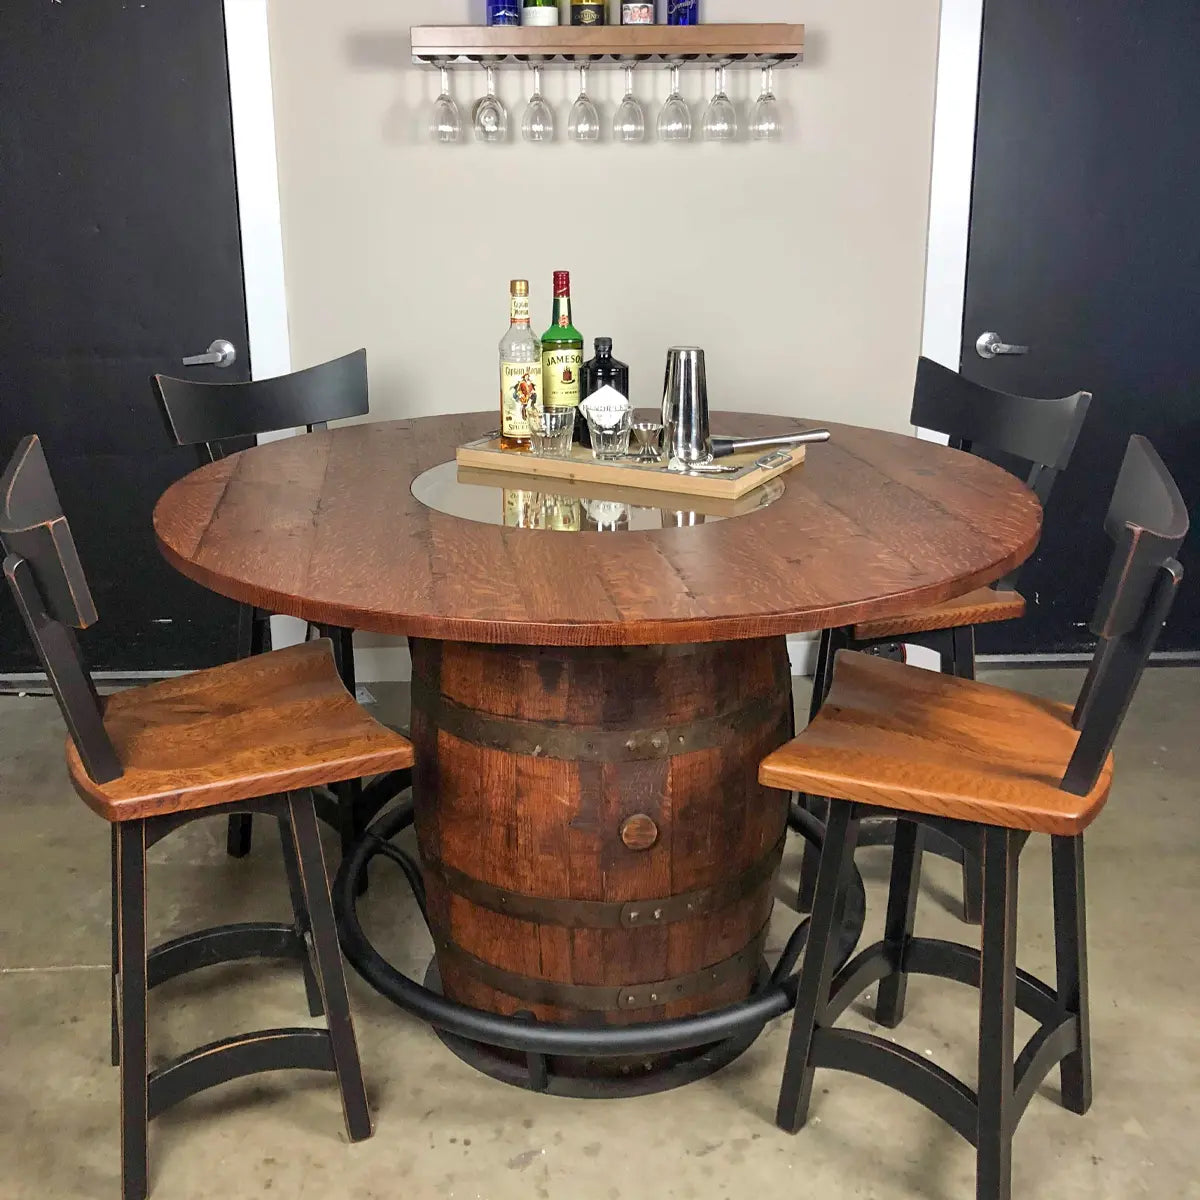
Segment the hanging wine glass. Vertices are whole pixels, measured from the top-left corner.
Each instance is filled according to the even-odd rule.
[[[522,132],[524,140],[533,143],[553,142],[555,134],[555,123],[553,111],[541,94],[541,67],[536,65],[532,67],[533,77],[533,91],[523,117]]]
[[[445,144],[457,143],[461,140],[462,124],[459,109],[450,92],[450,72],[444,65],[441,69],[441,92],[435,103],[430,125],[430,136],[437,142]]]
[[[762,68],[762,91],[752,111],[750,122],[750,134],[752,139],[758,141],[773,141],[782,138],[782,127],[780,105],[773,92],[773,69],[770,64]]]
[[[486,68],[487,94],[476,104],[474,116],[474,126],[477,139],[486,143],[501,143],[507,140],[508,124],[508,111],[495,91],[495,68],[490,65]]]
[[[658,118],[657,129],[659,139],[663,141],[680,142],[690,141],[692,136],[692,119],[690,109],[680,93],[680,67],[674,63],[670,68],[671,80],[671,92]]]
[[[585,62],[579,66],[580,80],[580,93],[573,106],[570,114],[568,130],[570,138],[578,142],[593,142],[598,140],[600,135],[600,116],[597,108],[587,92],[588,66]]]
[[[715,68],[715,91],[704,114],[703,127],[703,136],[705,141],[714,142],[731,142],[737,137],[737,122],[735,109],[725,90],[725,65],[720,65]]]
[[[646,130],[646,119],[643,107],[634,94],[634,67],[628,64],[625,68],[625,94],[614,118],[614,138],[619,142],[630,144],[644,142]]]

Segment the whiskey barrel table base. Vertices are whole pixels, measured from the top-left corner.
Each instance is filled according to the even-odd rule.
[[[666,1090],[696,1080],[730,1062],[751,1045],[768,1022],[788,1013],[795,1006],[797,978],[793,973],[807,939],[808,917],[798,923],[770,975],[759,979],[748,999],[701,1015],[618,1026],[540,1023],[527,1016],[504,1016],[447,999],[438,988],[420,985],[382,957],[364,931],[357,910],[361,879],[373,857],[384,856],[401,867],[423,914],[427,913],[424,883],[418,864],[390,841],[414,823],[413,803],[408,800],[387,811],[376,820],[343,860],[332,890],[342,946],[347,961],[380,995],[432,1026],[455,1053],[485,1073],[504,1082],[547,1094],[585,1098],[608,1098]],[[637,1056],[668,1057],[689,1049],[700,1053],[675,1058],[652,1075],[610,1074],[605,1076],[553,1073],[550,1064],[570,1060],[628,1059]],[[844,918],[836,949],[836,971],[848,962],[862,935],[866,903],[864,883],[856,867],[845,886]],[[819,848],[823,837],[823,825],[793,802],[788,813],[788,827]],[[497,1049],[523,1055],[524,1070],[512,1056],[493,1053]],[[432,970],[426,980],[437,982]]]

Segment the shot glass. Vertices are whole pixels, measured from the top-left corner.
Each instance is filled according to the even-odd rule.
[[[616,414],[605,414],[606,424],[601,424],[589,413],[588,420],[593,456],[597,461],[614,461],[628,456],[633,423],[632,418],[632,409],[628,409]]]
[[[638,460],[645,463],[655,463],[661,459],[661,449],[664,427],[661,422],[640,421],[635,423],[631,428],[639,450]]]
[[[567,458],[571,456],[575,419],[575,408],[538,408],[529,412],[529,421],[532,447],[536,457]]]

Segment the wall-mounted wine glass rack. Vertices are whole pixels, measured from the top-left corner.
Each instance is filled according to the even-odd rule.
[[[418,65],[441,66],[459,64],[587,64],[617,67],[633,63],[657,63],[699,66],[723,64],[732,66],[797,65],[804,59],[805,25],[771,23],[767,24],[715,24],[692,26],[517,27],[483,26],[418,26],[411,29],[412,60]]]

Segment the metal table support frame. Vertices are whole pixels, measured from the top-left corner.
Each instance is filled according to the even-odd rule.
[[[766,1023],[791,1011],[797,999],[796,966],[808,936],[808,918],[799,922],[774,967],[747,1000],[715,1011],[679,1019],[601,1028],[531,1022],[529,1014],[510,1017],[461,1005],[403,974],[381,955],[364,932],[356,908],[362,878],[370,861],[380,854],[399,865],[425,917],[424,888],[419,864],[390,841],[413,823],[413,804],[409,798],[377,818],[345,855],[332,890],[342,950],[350,964],[375,990],[401,1008],[429,1023],[453,1044],[455,1039],[525,1054],[527,1067],[521,1078],[508,1080],[535,1091],[555,1091],[547,1056],[590,1059],[663,1054],[733,1041],[748,1048]],[[835,953],[838,970],[848,962],[860,939],[865,919],[865,888],[856,868],[845,883],[840,902],[844,909]],[[788,826],[819,849],[823,839],[823,824],[792,800]],[[574,1095],[612,1095],[600,1086]]]

